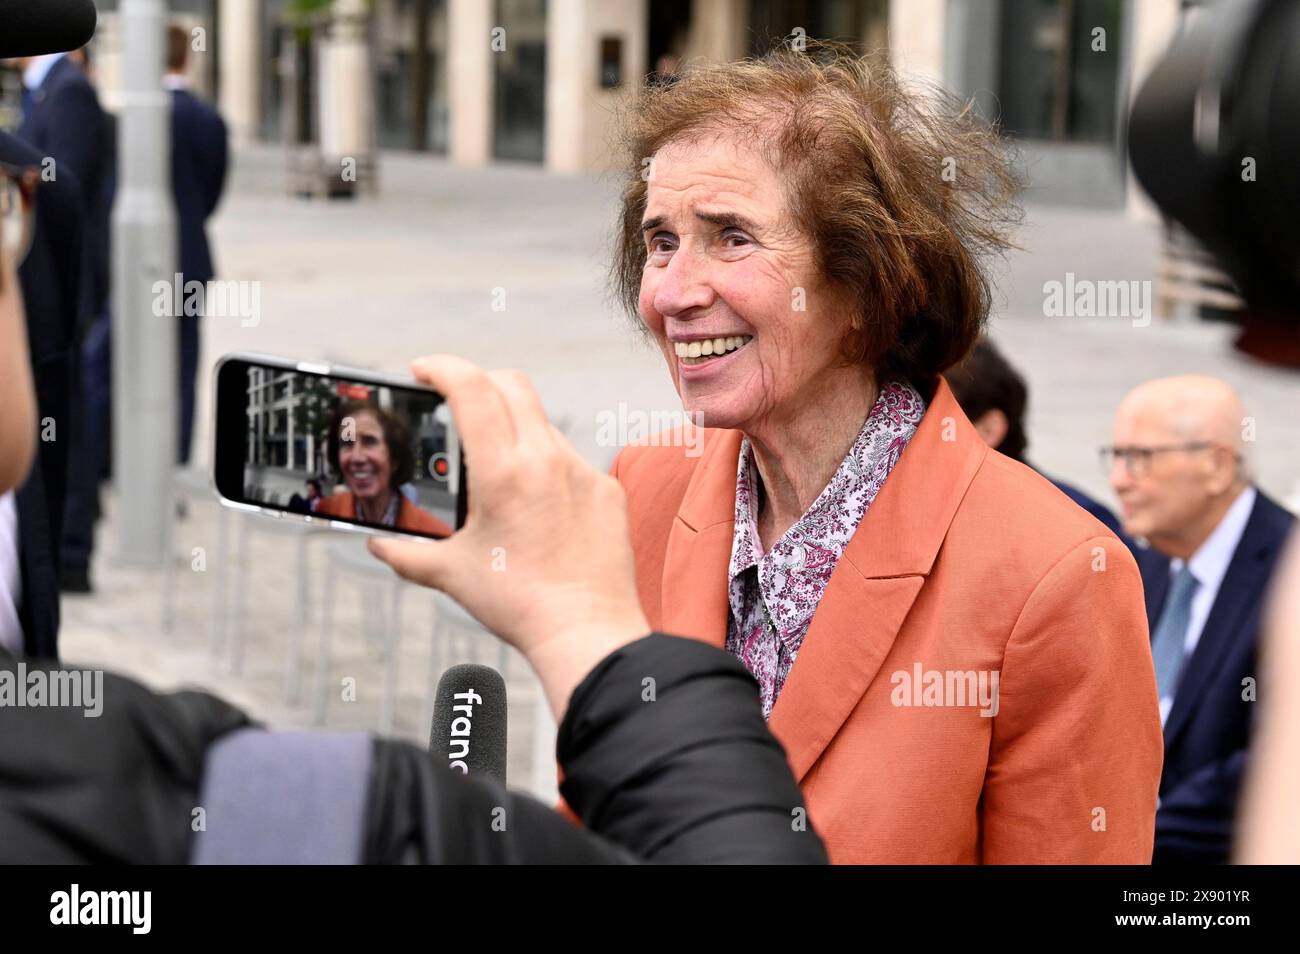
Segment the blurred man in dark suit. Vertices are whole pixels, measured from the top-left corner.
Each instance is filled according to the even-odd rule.
[[[164,85],[172,94],[172,170],[179,242],[178,266],[185,283],[196,281],[206,283],[215,278],[215,269],[206,231],[206,222],[216,209],[223,192],[228,164],[228,143],[225,123],[214,109],[188,91],[185,73],[188,60],[190,37],[186,31],[174,25],[168,29],[168,59]],[[195,403],[195,383],[200,345],[199,316],[180,317],[180,457],[182,463],[189,462]]]
[[[103,109],[84,68],[85,54],[56,54],[22,59],[24,120],[18,134],[40,152],[42,160],[53,159],[53,179],[71,174],[79,185],[83,239],[80,307],[70,383],[72,415],[62,440],[72,445],[70,455],[80,466],[70,475],[64,535],[60,543],[62,554],[62,588],[69,592],[88,592],[94,521],[98,516],[98,480],[104,454],[102,424],[108,410],[87,399],[87,382],[81,353],[83,340],[90,336],[99,339],[108,316],[110,261],[109,243],[113,144],[111,121]]]
[[[18,532],[0,533],[0,564],[19,567],[18,593],[8,592],[22,630],[22,651],[30,656],[56,658],[59,620],[60,541],[70,457],[71,402],[75,367],[74,355],[82,285],[83,204],[79,184],[68,169],[50,181],[38,181],[34,198],[34,226],[30,248],[18,273],[25,309],[28,348],[40,427],[36,458],[26,478],[13,495]],[[14,137],[0,132],[0,161],[12,167],[40,169],[44,154]]]
[[[948,370],[944,375],[962,409],[986,443],[995,450],[1020,462],[1032,466],[1026,458],[1028,440],[1025,425],[1028,403],[1028,388],[1023,378],[1009,363],[988,337],[982,337],[962,361]],[[1070,484],[1048,477],[1056,487],[1077,504],[1098,519],[1132,550],[1133,543],[1124,532],[1118,519],[1106,506]]]
[[[23,121],[17,134],[54,162],[54,177],[69,169],[79,184],[84,220],[85,269],[88,291],[82,306],[84,321],[94,317],[108,295],[109,257],[109,209],[104,201],[107,181],[111,173],[112,150],[107,116],[79,60],[69,53],[20,59],[23,84]]]
[[[94,504],[91,520],[99,518],[98,483],[109,476],[111,449],[109,438],[111,431],[111,358],[109,344],[111,325],[111,218],[117,183],[117,121],[113,114],[105,110],[103,114],[106,174],[101,187],[97,215],[106,225],[104,248],[95,256],[103,264],[103,271],[94,275],[92,296],[95,300],[91,322],[83,337],[80,355],[83,364],[82,379],[86,407],[87,447],[101,461],[98,470],[88,466],[86,479],[94,484],[95,492],[87,495],[70,488],[70,494],[79,498],[88,497]],[[89,46],[68,53],[69,59],[78,64],[93,84],[97,81]],[[69,523],[74,519],[70,504]],[[65,550],[69,542],[65,535]]]
[[[1253,429],[1237,395],[1222,381],[1198,375],[1153,380],[1130,392],[1117,411],[1109,477],[1122,506],[1125,530],[1151,544],[1140,556],[1165,741],[1153,860],[1157,863],[1182,862],[1223,863],[1229,858],[1238,798],[1256,710],[1257,646],[1261,610],[1293,517],[1251,484],[1246,468],[1244,435]]]

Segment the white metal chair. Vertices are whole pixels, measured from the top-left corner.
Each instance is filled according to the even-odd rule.
[[[208,621],[210,642],[214,647],[223,639],[228,609],[226,599],[230,511],[215,499],[207,472],[203,468],[177,468],[174,474],[175,495],[187,504],[194,502],[212,503],[217,508],[217,543],[215,552],[205,558],[205,572],[210,574],[213,596],[210,615]],[[162,595],[162,631],[169,636],[173,633],[176,621],[177,579],[178,567],[186,562],[183,554],[178,553],[168,564],[164,575]]]
[[[442,591],[433,590],[434,620],[426,703],[426,713],[432,717],[437,685],[442,673],[452,665],[471,660],[477,662],[479,657],[479,649],[488,638],[497,644],[496,668],[505,679],[508,673],[509,649],[505,642],[497,639],[490,633],[456,601]]]
[[[375,615],[376,626],[365,636],[380,646],[384,665],[384,674],[377,726],[379,732],[386,733],[392,729],[396,698],[397,658],[400,641],[402,595],[406,584],[386,565],[371,555],[366,548],[364,539],[339,539],[328,545],[316,668],[315,710],[313,718],[316,725],[323,725],[326,721],[330,691],[331,645],[334,601],[338,573],[345,572],[359,579],[368,588],[388,589],[388,614],[380,612]]]
[[[240,674],[243,668],[250,564],[249,545],[253,535],[262,533],[296,541],[296,571],[293,613],[290,624],[285,677],[285,695],[290,702],[297,700],[300,677],[300,649],[303,633],[309,624],[311,598],[309,541],[326,533],[326,527],[292,518],[278,518],[256,513],[241,513],[238,523],[238,539],[236,544],[233,624],[229,642],[228,665],[232,674]],[[223,648],[225,630],[219,630],[213,639],[212,650],[214,655],[219,655]]]

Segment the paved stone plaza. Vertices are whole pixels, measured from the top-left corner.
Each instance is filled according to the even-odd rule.
[[[665,412],[678,406],[660,358],[642,344],[607,292],[606,272],[618,187],[611,179],[556,177],[531,167],[502,165],[468,171],[428,157],[385,156],[379,195],[351,202],[296,199],[283,193],[278,152],[240,153],[231,190],[215,221],[214,238],[220,278],[261,282],[258,320],[211,319],[204,332],[196,464],[206,465],[210,429],[206,370],[225,351],[246,350],[402,372],[411,357],[434,351],[457,352],[490,367],[522,367],[535,382],[549,411],[593,465],[606,466],[617,448],[598,443],[600,417],[626,409]],[[265,526],[279,522],[228,512],[223,530],[218,507],[201,491],[190,497],[177,533],[177,562],[171,574],[116,565],[111,497],[93,572],[96,594],[64,599],[63,658],[113,668],[161,688],[195,684],[216,691],[276,728],[311,726],[324,591],[333,565],[333,636],[326,724],[334,728],[372,728],[377,722],[383,677],[382,650],[395,583],[348,561],[329,532],[303,537]],[[1110,501],[1094,449],[1108,439],[1111,414],[1125,390],[1152,376],[1193,371],[1220,375],[1238,387],[1257,422],[1256,472],[1265,491],[1284,498],[1300,490],[1300,378],[1263,368],[1229,350],[1230,329],[1201,323],[1045,317],[1044,282],[1074,280],[1141,281],[1155,277],[1157,233],[1116,213],[1031,206],[1017,252],[1002,271],[992,332],[1031,383],[1030,456],[1037,465]],[[447,640],[448,618],[428,591],[402,588],[394,734],[427,743],[429,676],[445,664],[473,659],[498,665],[497,646],[485,633]],[[538,718],[541,695],[521,659],[509,659],[511,781],[548,797],[555,793],[547,747],[554,726]],[[297,702],[286,700],[286,674],[294,633],[301,636],[302,677]],[[307,620],[294,622],[300,578],[308,583]],[[231,665],[241,601],[243,650],[239,673]],[[356,678],[358,700],[344,703],[336,687],[348,676]],[[173,597],[172,626],[165,626],[168,587]]]

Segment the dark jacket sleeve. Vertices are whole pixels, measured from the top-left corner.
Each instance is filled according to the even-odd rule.
[[[678,863],[825,863],[825,848],[806,820],[802,794],[792,775],[784,750],[766,727],[753,678],[733,656],[696,640],[653,634],[608,656],[575,691],[557,739],[558,756],[565,775],[561,793],[588,828],[649,860]]]

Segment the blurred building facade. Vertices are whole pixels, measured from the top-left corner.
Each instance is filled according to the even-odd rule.
[[[1037,198],[1064,203],[1114,207],[1137,201],[1124,163],[1124,119],[1133,90],[1177,29],[1181,0],[172,0],[172,11],[203,33],[208,56],[192,56],[195,85],[215,96],[237,140],[316,144],[330,162],[343,155],[370,156],[380,148],[440,153],[463,165],[509,160],[537,163],[562,174],[607,169],[615,162],[608,137],[618,100],[644,78],[696,58],[733,59],[803,36],[845,41],[866,52],[886,52],[897,66],[974,98],[980,111],[1016,139]],[[97,59],[111,88],[117,0],[100,0],[102,28]]]

